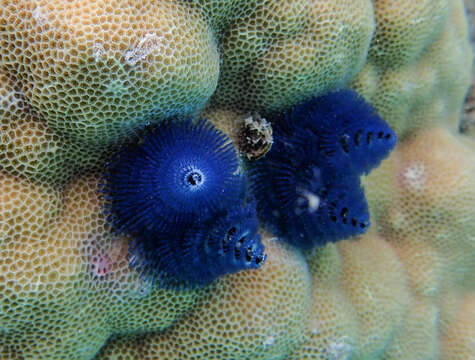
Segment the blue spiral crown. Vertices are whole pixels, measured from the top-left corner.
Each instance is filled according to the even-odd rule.
[[[267,119],[273,122],[274,144],[264,158],[248,164],[252,191],[258,202],[258,215],[262,223],[281,238],[298,247],[307,248],[324,244],[364,233],[369,227],[369,215],[367,203],[360,182],[360,176],[377,166],[395,148],[396,136],[392,130],[360,96],[351,90],[341,90],[321,97],[315,98],[281,113],[267,115]]]
[[[219,276],[244,269],[260,267],[265,259],[259,236],[254,204],[246,204],[246,180],[240,169],[240,164],[233,146],[228,137],[205,120],[191,121],[164,121],[141,141],[124,147],[107,165],[102,188],[105,195],[108,218],[116,231],[131,235],[134,239],[131,249],[132,263],[144,274],[152,275],[154,279],[161,278],[160,283],[165,285],[182,284],[194,286],[207,283]],[[247,262],[239,258],[222,254],[212,243],[223,237],[223,233],[233,227],[246,235],[246,242],[241,246],[250,248],[251,261]]]

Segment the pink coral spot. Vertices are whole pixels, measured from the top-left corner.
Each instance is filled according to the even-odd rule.
[[[97,276],[104,276],[108,274],[111,270],[111,257],[106,254],[99,253],[99,254],[94,255],[92,258],[92,269],[93,273]]]

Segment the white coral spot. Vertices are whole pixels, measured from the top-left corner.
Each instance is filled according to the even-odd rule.
[[[95,59],[96,62],[98,62],[103,58],[105,57],[106,53],[106,52],[103,45],[99,43],[94,43],[92,51],[93,51],[93,55]]]
[[[32,11],[32,17],[36,22],[41,27],[48,23],[48,16],[45,12],[43,7],[37,7],[36,9]]]
[[[352,347],[348,342],[348,337],[343,337],[340,342],[334,342],[329,344],[328,355],[328,359],[331,360],[345,360],[350,359],[350,358],[352,354]]]
[[[271,346],[275,343],[275,339],[274,336],[271,335],[269,336],[265,339],[263,343],[264,347],[266,347],[266,348]]]
[[[421,190],[425,185],[427,180],[426,176],[426,172],[424,164],[418,163],[413,163],[406,167],[403,172],[403,177],[404,181],[408,186],[414,190]]]
[[[148,33],[141,39],[136,46],[129,50],[124,54],[126,63],[132,66],[145,58],[151,53],[162,45],[162,41],[164,37],[152,33]]]

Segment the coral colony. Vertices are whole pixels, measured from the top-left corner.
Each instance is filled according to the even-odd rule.
[[[273,122],[274,134],[274,143],[269,153],[262,159],[248,164],[252,190],[258,202],[258,213],[260,221],[275,234],[293,245],[303,248],[309,248],[315,245],[321,246],[329,242],[364,233],[369,225],[369,215],[365,196],[360,184],[360,174],[366,174],[383,160],[395,146],[396,136],[392,130],[358,94],[349,90],[341,90],[321,97],[315,98],[281,113],[265,116]]]
[[[131,248],[131,262],[143,274],[150,277],[161,285],[173,287],[203,285],[222,275],[242,270],[259,268],[266,259],[258,228],[254,203],[247,198],[245,176],[240,172],[238,159],[233,146],[225,135],[208,122],[201,120],[194,123],[190,120],[182,121],[165,121],[139,143],[127,146],[108,164],[104,179],[103,190],[106,196],[109,219],[118,231],[130,234],[134,239]]]

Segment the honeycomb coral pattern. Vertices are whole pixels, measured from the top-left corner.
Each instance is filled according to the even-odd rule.
[[[442,360],[474,358],[475,266],[475,144],[458,133],[460,111],[469,83],[472,58],[462,0],[172,0],[57,0],[5,1],[0,2],[0,356],[2,360],[33,359],[122,359],[201,359],[234,360],[259,359]],[[401,140],[392,155],[363,180],[371,212],[372,229],[366,235],[303,253],[265,235],[269,262],[259,270],[230,275],[203,289],[182,292],[160,289],[142,280],[128,263],[129,238],[113,233],[102,211],[102,199],[97,190],[99,174],[111,151],[163,118],[201,114],[232,136],[243,117],[281,109],[346,85],[361,93],[393,127]]]
[[[219,66],[216,45],[207,26],[200,15],[184,2],[166,0],[133,2],[125,0],[84,0],[72,2],[37,0],[31,1],[5,1],[0,10],[0,17],[6,25],[2,26],[0,59],[3,67],[15,75],[29,104],[51,128],[86,143],[103,144],[117,141],[149,121],[152,114],[158,119],[168,116],[187,114],[203,106],[216,87]]]
[[[459,360],[473,358],[475,343],[475,293],[470,293],[465,296],[459,308],[460,309],[456,317],[448,326],[448,328],[442,338],[442,351],[444,359],[451,360]]]
[[[124,140],[136,130],[170,116],[197,113],[211,97],[211,107],[244,114],[281,108],[344,85],[351,79],[353,87],[363,94],[395,129],[400,137],[443,119],[450,119],[454,130],[458,125],[458,114],[468,82],[470,51],[466,40],[467,30],[461,1],[437,0],[417,2],[404,1],[395,6],[392,1],[346,0],[331,1],[285,0],[168,1],[134,3],[123,0],[83,0],[64,6],[62,1],[48,2],[36,0],[27,2],[6,1],[0,8],[0,17],[5,23],[0,32],[2,86],[2,134],[0,166],[12,174],[62,186],[79,172],[102,168],[111,144]]]
[[[247,271],[227,276],[217,282],[199,302],[194,309],[191,315],[163,334],[152,334],[140,339],[120,338],[109,344],[96,359],[122,359],[167,359],[171,360],[200,359],[283,359],[304,339],[305,321],[310,305],[310,277],[306,263],[302,255],[273,239],[264,239],[268,256],[265,266],[256,271]]]
[[[243,13],[243,9],[248,9],[252,6],[255,6],[259,0],[191,0],[193,6],[200,10],[211,27],[214,30],[216,37],[220,38],[223,30],[226,26],[230,24]]]
[[[372,3],[366,0],[350,1],[345,0],[305,1],[285,0],[283,1],[259,1],[250,8],[243,8],[243,14],[225,30],[220,46],[222,61],[221,75],[217,90],[213,96],[213,104],[242,110],[281,109],[316,94],[320,94],[344,83],[357,73],[364,63],[374,26]]]
[[[369,202],[381,231],[406,263],[406,269],[411,273],[410,281],[413,288],[420,296],[435,297],[448,286],[453,286],[463,281],[474,271],[475,257],[475,244],[473,240],[475,211],[475,175],[474,148],[463,138],[459,138],[440,128],[435,128],[403,143],[382,167],[368,177],[367,189],[375,188],[378,183],[378,191],[374,193],[369,190]],[[382,191],[389,195],[380,198]],[[380,199],[384,199],[387,204],[382,205]]]
[[[13,78],[0,70],[0,97],[1,101],[0,108],[0,169],[14,176],[20,176],[59,188],[63,186],[83,169],[98,169],[103,162],[105,158],[101,152],[88,150],[70,138],[56,133],[43,121],[38,117],[25,101],[22,94]]]
[[[437,306],[426,301],[414,297],[411,301],[401,325],[394,333],[392,343],[387,347],[383,356],[384,359],[437,359],[439,354],[438,336],[440,331],[439,324],[439,310]]]
[[[6,241],[18,240],[22,238],[38,237],[47,227],[54,223],[60,212],[61,206],[61,194],[46,186],[32,184],[28,182],[0,172],[0,238],[2,244]]]
[[[114,333],[127,333],[134,334],[146,331],[155,331],[165,328],[190,308],[200,294],[199,290],[178,292],[156,288],[140,279],[137,273],[128,266],[128,239],[113,235],[102,211],[102,201],[97,191],[97,177],[91,176],[81,178],[68,186],[61,197],[59,192],[2,175],[1,220],[3,237],[0,242],[0,290],[2,294],[0,302],[0,322],[2,326],[0,337],[0,348],[15,352],[15,356],[5,358],[46,359],[90,359]]]
[[[343,241],[337,246],[331,244],[309,256],[313,279],[313,308],[310,332],[310,341],[305,344],[292,355],[291,359],[340,359],[344,358],[359,359],[377,359],[391,340],[395,331],[402,325],[401,316],[405,314],[410,297],[403,268],[392,248],[382,239],[370,232],[356,241]]]
[[[323,248],[315,249],[306,255],[312,277],[312,308],[310,314],[308,340],[292,353],[288,360],[329,359],[351,358],[355,353],[358,340],[358,326],[357,313],[345,295],[340,285],[342,274],[342,257],[336,245],[331,243]]]
[[[406,0],[397,2],[385,0],[374,0],[374,6],[376,25],[376,29],[372,41],[370,52],[370,60],[375,63],[383,67],[398,67],[409,64],[419,57],[421,54],[442,30],[448,17],[450,8],[450,3],[444,0],[432,0],[414,1]]]
[[[470,82],[470,71],[472,64],[472,51],[467,40],[468,30],[462,1],[455,0],[437,1],[402,1],[380,0],[374,2],[377,26],[370,50],[370,56],[363,69],[352,82],[351,86],[373,104],[379,113],[393,128],[400,139],[422,129],[439,124],[450,124],[452,131],[458,131],[460,110]]]

